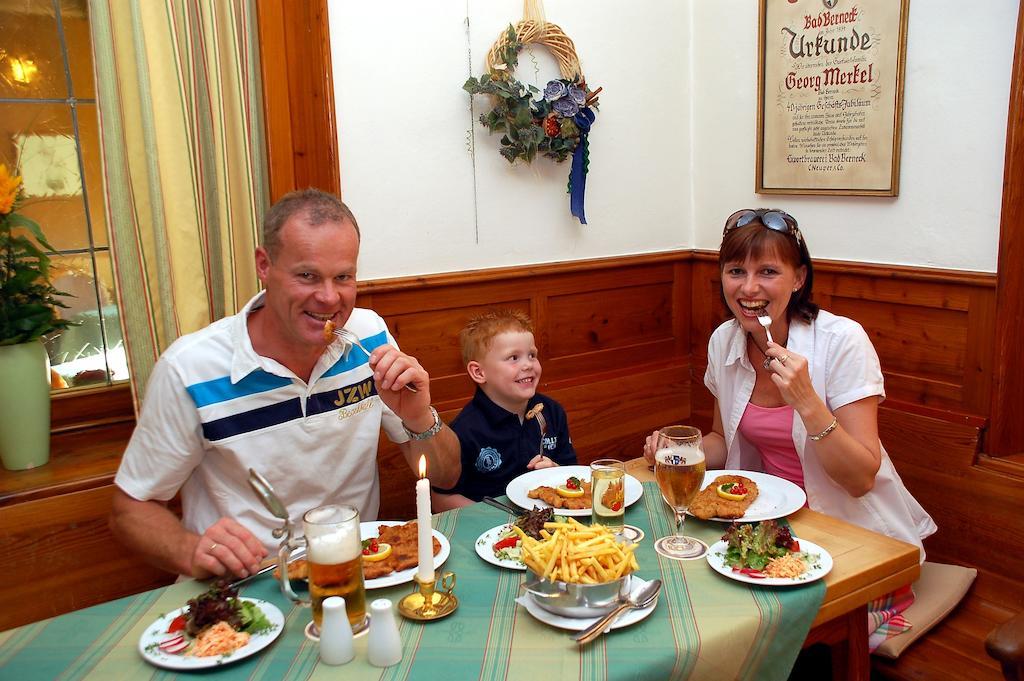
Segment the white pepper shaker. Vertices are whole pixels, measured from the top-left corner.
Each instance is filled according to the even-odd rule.
[[[399,663],[402,658],[402,646],[399,632],[391,600],[384,598],[373,600],[369,607],[372,614],[368,636],[368,657],[370,664],[380,667],[388,667]]]
[[[322,606],[323,611],[320,635],[320,660],[327,665],[340,665],[350,662],[354,656],[354,649],[352,629],[347,615],[344,597],[332,596],[325,599]]]

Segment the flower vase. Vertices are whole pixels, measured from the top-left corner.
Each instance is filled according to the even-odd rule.
[[[24,343],[0,346],[0,459],[4,468],[11,470],[23,470],[38,467],[48,462],[50,439],[50,397],[49,358],[40,339]]]

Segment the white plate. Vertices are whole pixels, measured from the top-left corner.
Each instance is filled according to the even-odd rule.
[[[520,560],[506,559],[498,558],[495,554],[492,547],[499,540],[500,536],[506,529],[510,527],[507,523],[490,529],[479,536],[475,543],[475,548],[477,553],[483,560],[496,566],[516,570],[526,570],[525,563]]]
[[[753,522],[776,519],[788,516],[803,507],[806,502],[806,494],[798,485],[779,477],[759,472],[736,470],[707,470],[701,486],[702,491],[718,477],[724,475],[745,476],[758,485],[758,497],[750,506],[742,517],[735,520],[743,522]],[[731,522],[734,520],[714,517],[708,520]]]
[[[806,572],[795,578],[757,578],[734,571],[731,566],[725,563],[724,555],[729,543],[723,540],[710,546],[707,554],[707,561],[714,570],[731,579],[751,584],[771,586],[784,586],[808,583],[820,579],[830,572],[833,566],[833,560],[831,556],[824,548],[804,539],[798,539],[802,553],[806,553],[811,559]]]
[[[506,494],[511,501],[524,509],[541,508],[551,508],[548,504],[538,499],[531,499],[527,496],[530,490],[542,486],[556,487],[564,483],[567,478],[574,476],[582,480],[590,481],[591,473],[589,466],[560,466],[529,471],[513,479],[506,487]],[[635,477],[625,474],[625,506],[630,506],[641,498],[643,493],[643,486]],[[564,509],[555,509],[557,514],[568,516],[591,516],[591,508],[574,510]]]
[[[536,619],[551,626],[574,631],[582,631],[598,620],[600,618],[573,618],[557,615],[540,607],[534,600],[532,596],[528,593],[517,598],[516,602],[525,607],[528,612]],[[645,608],[630,610],[622,614],[610,628],[617,629],[629,626],[648,617],[657,608],[658,600]],[[631,583],[631,593],[636,593],[649,582],[633,576]]]
[[[371,589],[383,588],[403,584],[412,581],[417,570],[416,566],[408,569],[394,572],[384,577],[365,580],[365,589]],[[403,525],[406,521],[374,521],[360,523],[360,538],[364,540],[377,537],[380,525],[392,526]],[[440,552],[434,556],[434,569],[437,570],[447,559],[450,553],[450,544],[447,538],[436,530],[432,530],[433,535],[440,543]]]
[[[172,620],[187,610],[187,606],[161,616],[145,630],[140,639],[138,649],[145,660],[158,667],[174,670],[191,670],[215,667],[251,656],[270,645],[282,632],[284,627],[284,618],[282,612],[274,605],[265,601],[241,596],[240,600],[252,602],[262,611],[274,627],[270,630],[251,636],[248,644],[230,654],[204,657],[198,657],[167,653],[159,649],[159,643],[173,637],[166,631]]]

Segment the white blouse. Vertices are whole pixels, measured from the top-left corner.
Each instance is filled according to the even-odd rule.
[[[793,419],[792,435],[795,448],[802,464],[809,508],[918,546],[924,561],[923,539],[938,530],[936,524],[904,486],[884,448],[880,444],[881,462],[872,490],[861,497],[853,497],[827,474],[812,447],[808,447],[809,436],[799,415]],[[810,324],[795,320],[790,325],[787,349],[807,358],[812,386],[831,411],[869,396],[885,397],[882,373],[877,355],[866,333],[857,322],[822,310]],[[727,448],[726,468],[762,471],[760,454],[738,431],[739,423],[754,388],[755,372],[747,357],[746,334],[734,319],[717,328],[709,342],[705,384],[718,400]]]

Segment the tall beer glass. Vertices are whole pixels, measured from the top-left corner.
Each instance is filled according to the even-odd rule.
[[[700,430],[690,426],[668,426],[659,431],[655,449],[655,475],[664,500],[675,513],[676,535],[658,539],[655,544],[656,551],[663,556],[674,559],[687,560],[703,557],[708,549],[703,542],[683,535],[686,510],[700,489],[704,476],[706,466]]]
[[[279,566],[287,563],[287,553],[304,543],[308,552],[306,558],[309,570],[309,602],[298,598],[289,586],[285,569],[281,570],[283,592],[297,602],[313,607],[314,633],[318,633],[322,624],[324,600],[331,596],[340,596],[345,599],[347,615],[354,633],[360,632],[367,626],[365,589],[362,571],[362,559],[358,509],[344,505],[325,505],[306,512],[303,517],[304,538],[292,539],[287,546],[282,546]]]

